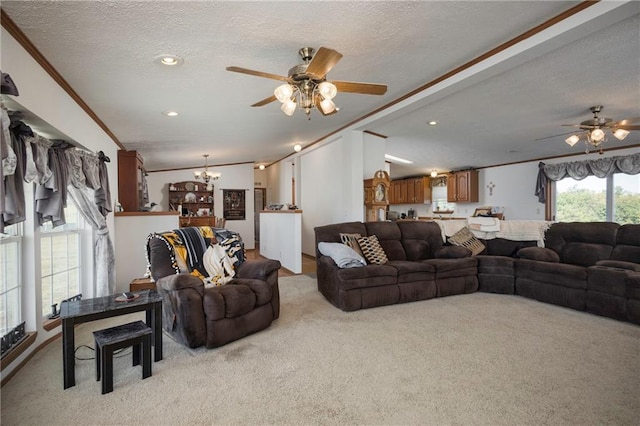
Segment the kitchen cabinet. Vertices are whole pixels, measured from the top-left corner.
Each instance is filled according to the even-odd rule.
[[[425,177],[418,177],[416,178],[410,178],[391,181],[391,193],[390,204],[419,204],[431,202],[431,187],[429,178]]]
[[[479,202],[479,189],[478,178],[479,172],[476,170],[464,170],[450,173],[447,178],[447,201],[450,202],[462,203]]]
[[[407,185],[407,204],[427,203],[431,201],[431,190],[430,181],[428,177],[420,177],[416,178],[406,179]]]
[[[395,180],[391,182],[391,201],[390,199],[391,204],[407,204],[407,180]]]

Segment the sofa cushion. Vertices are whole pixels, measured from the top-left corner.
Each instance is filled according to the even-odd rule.
[[[625,296],[625,279],[631,272],[627,270],[601,266],[594,266],[587,268],[587,290],[599,292],[619,296]]]
[[[362,252],[368,263],[373,264],[384,264],[389,261],[386,255],[384,250],[380,244],[376,235],[372,235],[368,237],[362,237],[358,239],[358,243],[360,246]]]
[[[525,259],[519,259],[516,263],[516,277],[525,279],[535,282],[552,284],[561,287],[568,287],[576,289],[586,289],[587,277],[587,268],[575,265],[559,263],[543,262]]]
[[[435,278],[435,266],[427,263],[414,261],[390,261],[387,265],[391,266],[397,269],[398,277],[398,283],[402,283],[424,281],[433,281]]]
[[[522,259],[526,259],[545,262],[559,263],[560,259],[559,255],[554,251],[550,249],[539,247],[525,247],[527,248],[520,249],[517,253],[517,257]]]
[[[205,315],[208,320],[216,320],[224,318],[234,318],[247,313],[255,307],[257,298],[253,290],[249,287],[245,285],[227,285],[219,287],[213,287],[205,289],[203,301]]]
[[[623,261],[613,260],[601,260],[596,263],[596,266],[601,266],[614,268],[623,269],[636,272],[640,272],[640,264],[636,263]]]
[[[389,260],[407,260],[406,254],[402,242],[402,235],[399,227],[396,222],[366,222],[367,235],[376,235],[380,244]]]
[[[435,253],[435,258],[442,259],[456,259],[468,257],[472,256],[471,250],[461,246],[444,246]]]
[[[640,265],[640,225],[634,224],[627,224],[619,227],[617,234],[617,241],[610,258],[612,260],[616,260],[636,263]]]
[[[597,261],[610,259],[613,249],[616,244],[617,232],[621,225],[611,222],[563,222],[552,224],[545,234],[545,247],[553,250],[559,254],[562,263],[584,266],[590,266],[595,265]]]
[[[273,297],[273,286],[264,280],[258,279],[238,278],[234,278],[229,285],[243,285],[249,287],[253,292],[256,298],[255,303],[256,306],[260,306],[271,302]]]
[[[417,220],[408,220],[396,222],[401,234],[401,238],[406,254],[406,260],[422,260],[435,257],[436,252],[443,246],[443,240],[440,226],[437,223]]]
[[[486,247],[486,250],[481,253],[481,255],[500,256],[516,257],[519,250],[526,247],[533,247],[537,246],[537,241],[518,241],[501,238],[493,238],[495,239],[481,240]]]
[[[397,269],[388,265],[378,265],[372,264],[361,268],[351,268],[341,269],[337,271],[337,277],[339,281],[339,286],[341,290],[346,290],[389,285],[393,285],[397,283]]]
[[[455,277],[462,277],[471,275],[476,276],[477,274],[477,267],[478,261],[476,257],[466,257],[468,258],[456,259],[433,259],[422,261],[434,266],[436,270],[436,279]]]
[[[482,252],[485,248],[484,244],[476,238],[468,227],[464,227],[454,234],[449,237],[448,241],[453,245],[465,247],[471,251],[472,255],[476,255]]]

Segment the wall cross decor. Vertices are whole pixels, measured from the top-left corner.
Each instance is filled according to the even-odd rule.
[[[492,196],[493,194],[493,189],[495,188],[495,184],[492,182],[490,182],[487,186],[487,187],[489,190],[489,195]]]

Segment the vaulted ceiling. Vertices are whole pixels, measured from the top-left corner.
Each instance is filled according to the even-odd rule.
[[[103,1],[3,1],[1,8],[128,150],[139,150],[149,170],[201,166],[203,154],[210,154],[209,165],[244,162],[271,163],[289,155],[296,143],[306,147],[347,126],[387,136],[387,153],[415,161],[411,166],[392,165],[392,177],[467,167],[479,167],[583,152],[584,144],[569,147],[559,135],[571,130],[561,124],[575,124],[592,117],[588,107],[604,104],[603,115],[617,120],[640,116],[640,2],[601,2],[532,33],[513,46],[503,46],[484,61],[473,60],[582,3],[573,1],[463,2],[452,1],[392,2],[355,2]],[[325,118],[314,110],[309,121],[301,110],[289,118],[280,111],[278,101],[258,108],[249,106],[271,95],[279,81],[229,72],[225,67],[236,66],[282,75],[301,61],[297,51],[304,46],[332,48],[345,55],[328,74],[329,79],[388,84],[388,92],[382,96],[341,93],[334,99],[341,111]],[[161,54],[176,54],[184,59],[182,66],[164,67],[154,60]],[[639,130],[620,142],[610,137],[605,147],[638,146]],[[177,118],[162,115],[167,109],[179,111]],[[467,63],[449,78],[438,79]],[[437,127],[426,124],[436,119]],[[20,76],[12,76],[19,86]]]

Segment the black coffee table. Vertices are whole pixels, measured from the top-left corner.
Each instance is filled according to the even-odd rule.
[[[64,390],[75,385],[75,346],[74,325],[82,323],[142,311],[146,311],[146,323],[153,331],[154,358],[156,362],[162,360],[162,297],[153,290],[144,290],[136,293],[140,295],[136,300],[120,302],[115,300],[120,294],[96,298],[65,302],[61,304],[60,316],[62,320],[63,364]]]

